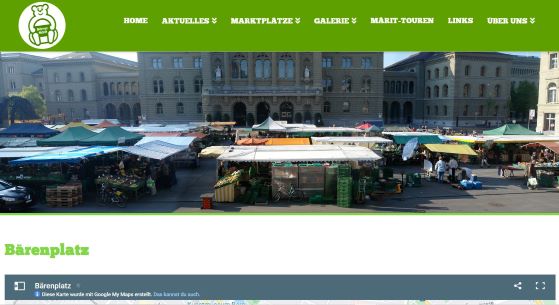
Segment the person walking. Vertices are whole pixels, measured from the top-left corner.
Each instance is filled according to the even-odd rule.
[[[488,162],[486,150],[482,148],[480,149],[481,161],[481,168],[484,168],[486,165],[489,169],[490,166]]]
[[[451,182],[456,182],[456,171],[458,168],[458,164],[457,160],[456,160],[452,157],[451,156],[449,163],[450,172],[451,176]]]
[[[441,156],[438,161],[435,165],[435,170],[437,173],[438,180],[440,183],[444,182],[444,177],[446,169],[446,164],[442,157],[443,156]]]

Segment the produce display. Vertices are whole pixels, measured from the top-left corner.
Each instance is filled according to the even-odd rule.
[[[108,175],[104,175],[99,177],[95,180],[96,184],[108,184],[109,186],[126,190],[130,190],[135,191],[145,185],[145,181],[136,177],[126,176]]]
[[[242,173],[242,170],[238,170],[224,177],[217,181],[217,182],[214,186],[215,189],[220,188],[224,186],[238,182]]]

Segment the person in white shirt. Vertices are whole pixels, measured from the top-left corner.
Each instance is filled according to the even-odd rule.
[[[451,173],[451,180],[452,182],[456,182],[456,171],[458,167],[458,162],[452,157],[451,157],[449,162],[449,166]]]
[[[442,157],[443,156],[439,157],[439,161],[435,164],[435,170],[437,173],[438,181],[442,183],[443,181],[444,183],[444,176],[446,169],[446,164]]]

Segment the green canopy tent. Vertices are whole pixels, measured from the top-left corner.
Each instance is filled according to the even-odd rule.
[[[425,144],[440,144],[443,142],[442,141],[438,135],[393,135],[394,143],[399,144],[405,144],[410,140],[414,138],[418,138],[418,144],[422,145]]]
[[[80,140],[86,139],[96,135],[96,133],[89,130],[83,127],[77,126],[79,127],[71,127],[62,133],[52,137],[45,139],[37,140],[37,146],[73,146],[78,145]]]
[[[531,130],[526,128],[519,124],[506,124],[502,126],[495,129],[483,131],[483,135],[498,135],[496,136],[503,135],[540,135],[540,133]]]
[[[89,146],[100,145],[107,146],[128,145],[132,145],[139,141],[143,136],[135,133],[129,132],[120,127],[116,126],[106,128],[101,132],[93,136],[80,141],[79,140],[79,145]]]

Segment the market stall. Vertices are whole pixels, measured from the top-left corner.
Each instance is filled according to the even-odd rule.
[[[352,145],[356,145],[365,146],[371,149],[371,146],[392,144],[393,142],[392,140],[380,137],[358,137],[311,137],[313,145],[322,144],[333,144]]]
[[[67,129],[63,132],[52,137],[45,139],[41,139],[37,141],[37,146],[73,146],[78,145],[79,141],[89,138],[96,135],[96,133],[90,130],[80,126],[75,127],[71,127]]]
[[[372,193],[373,176],[375,176],[378,189],[382,188],[379,181],[378,168],[374,168],[374,162],[382,158],[366,147],[342,145],[299,145],[285,146],[231,146],[217,159],[220,161],[218,173],[219,178],[217,186],[222,185],[224,180],[235,183],[228,183],[227,202],[231,202],[231,194],[235,195],[235,200],[253,204],[273,202],[279,200],[300,200],[317,203],[332,203],[336,202],[341,206],[349,206],[353,200],[359,198],[364,199],[367,192]],[[395,183],[389,177],[382,182],[393,190]],[[222,195],[216,194],[216,202],[221,202]],[[234,180],[231,174],[241,170],[241,174],[236,174]],[[345,168],[339,174],[338,167]],[[349,182],[355,180],[355,184]],[[234,187],[235,191],[230,190]]]
[[[16,123],[3,130],[0,131],[0,137],[23,137],[46,138],[58,134],[59,132],[55,130],[47,128],[43,124],[37,123]]]
[[[108,146],[110,145],[114,146],[121,145],[132,145],[141,140],[145,136],[130,132],[125,130],[120,127],[114,126],[116,127],[107,127],[101,132],[85,139],[78,141],[79,145],[87,146],[104,145]]]

